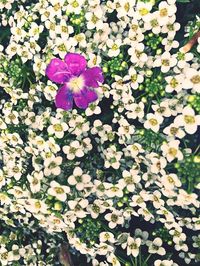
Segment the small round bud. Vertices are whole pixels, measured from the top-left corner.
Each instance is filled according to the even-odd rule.
[[[157,49],[156,52],[157,55],[160,55],[162,53],[162,49]]]
[[[58,211],[60,211],[62,208],[62,203],[58,202],[55,202],[54,205],[54,209]]]

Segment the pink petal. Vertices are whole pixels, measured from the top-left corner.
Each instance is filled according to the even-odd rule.
[[[77,106],[78,107],[84,109],[86,109],[88,106],[88,102],[84,95],[82,93],[74,95],[74,101]]]
[[[73,98],[72,94],[69,89],[68,89],[66,85],[63,86],[59,89],[55,99],[55,103],[57,108],[62,108],[60,109],[68,110],[72,109],[73,103]]]
[[[65,59],[64,60],[68,68],[68,69],[71,73],[72,74],[77,76],[81,74],[85,69],[87,64],[85,57],[79,54],[75,53],[68,53],[65,57]]]
[[[87,100],[88,104],[89,103],[96,101],[98,98],[98,97],[97,93],[93,90],[86,88],[85,87],[82,91],[82,93]]]
[[[63,83],[67,81],[70,75],[70,73],[68,69],[67,68],[66,64],[62,60],[55,58],[54,59],[53,58],[47,67],[46,70],[46,74],[51,81],[58,83]]]
[[[89,87],[98,88],[99,86],[99,81],[101,84],[104,80],[104,77],[102,71],[100,67],[94,67],[89,69],[88,69],[83,72],[82,74],[85,80],[85,85]]]

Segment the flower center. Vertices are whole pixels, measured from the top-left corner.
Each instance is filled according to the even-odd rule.
[[[177,131],[178,133],[178,128],[174,127],[171,127],[170,132],[172,135],[176,135]]]
[[[149,120],[149,121],[152,126],[156,126],[158,123],[156,119],[152,118]]]
[[[84,86],[84,81],[83,77],[79,76],[80,77],[74,77],[70,79],[68,83],[69,89],[71,89],[72,92],[76,93],[80,91]]]
[[[177,155],[177,150],[174,148],[169,148],[169,154],[174,157]]]
[[[63,189],[59,187],[55,187],[54,189],[57,194],[61,194],[65,192],[64,191]]]
[[[185,123],[188,124],[194,124],[195,122],[195,117],[190,115],[185,115],[184,118]]]

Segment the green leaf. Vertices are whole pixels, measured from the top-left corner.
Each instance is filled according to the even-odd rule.
[[[177,2],[184,3],[188,3],[192,0],[177,0]]]

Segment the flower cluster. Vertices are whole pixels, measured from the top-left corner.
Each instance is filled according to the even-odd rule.
[[[200,187],[199,173],[200,167],[200,152],[198,144],[198,131],[200,124],[200,79],[199,58],[200,37],[190,51],[185,52],[183,48],[183,39],[187,42],[198,30],[200,19],[193,14],[184,31],[176,18],[177,6],[184,7],[184,3],[177,5],[176,0],[102,0],[40,0],[36,1],[22,0],[2,0],[0,4],[0,190],[0,217],[2,225],[0,243],[0,264],[17,266],[21,265],[38,266],[70,265],[65,255],[59,257],[59,247],[67,242],[75,265],[110,266],[151,266],[182,266],[200,261],[198,250],[200,246],[200,222],[198,210],[200,206],[198,195]]]

